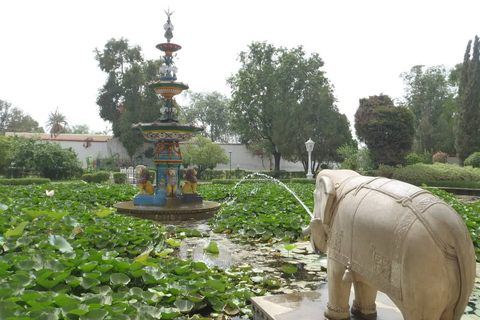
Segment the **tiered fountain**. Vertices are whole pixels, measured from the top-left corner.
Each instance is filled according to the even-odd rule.
[[[176,118],[176,112],[174,96],[189,88],[186,84],[177,81],[176,75],[177,71],[173,61],[173,53],[181,49],[181,46],[170,42],[173,37],[173,26],[171,22],[171,16],[173,12],[166,11],[168,19],[164,26],[167,43],[160,43],[155,47],[164,52],[164,63],[160,68],[160,80],[149,82],[148,86],[154,89],[164,102],[164,106],[160,108],[161,117],[152,123],[139,123],[132,126],[140,129],[147,140],[153,142],[155,150],[156,183],[155,187],[145,188],[146,192],[136,195],[132,201],[118,203],[113,206],[120,212],[124,212],[143,217],[158,220],[172,220],[197,217],[214,214],[221,204],[203,200],[193,187],[183,193],[180,186],[179,167],[182,161],[180,142],[191,139],[196,133],[202,129],[189,124],[180,124]]]

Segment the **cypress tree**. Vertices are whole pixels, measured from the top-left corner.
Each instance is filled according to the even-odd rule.
[[[455,137],[455,144],[459,160],[462,164],[467,157],[474,152],[480,150],[480,128],[479,124],[480,118],[480,46],[478,36],[476,36],[473,45],[472,57],[470,54],[472,47],[472,40],[469,41],[466,50],[462,67],[462,72],[459,85],[457,109]]]

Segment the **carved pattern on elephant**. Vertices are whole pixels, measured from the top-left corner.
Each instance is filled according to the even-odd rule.
[[[401,273],[402,257],[403,248],[406,237],[409,229],[416,219],[416,216],[409,210],[407,210],[406,213],[401,220],[397,225],[394,232],[393,241],[393,253],[392,257],[391,278],[391,282],[394,287],[400,288]],[[396,298],[401,299],[401,296]]]
[[[349,312],[349,307],[340,307],[332,306],[328,301],[327,304],[327,309],[334,312],[341,313]]]
[[[334,229],[328,241],[328,248],[335,251],[339,252],[341,249],[341,245],[342,239],[344,232],[344,230],[343,229],[338,231]]]
[[[380,254],[377,250],[376,246],[372,243],[370,247],[372,252],[373,268],[374,273],[378,276],[389,282],[391,278],[391,273],[392,261],[387,256]]]
[[[328,254],[330,258],[345,266],[350,262],[350,269],[376,285],[380,290],[388,294],[392,295],[396,298],[401,299],[401,291],[399,287],[396,287],[391,284],[390,281],[383,278],[377,276],[372,272],[363,267],[354,261],[350,261],[350,259],[346,256],[337,251],[330,250]]]
[[[368,311],[373,312],[377,311],[376,310],[376,305],[375,303],[368,305],[364,305],[358,302],[356,301],[358,300],[353,300],[352,309],[364,312]]]

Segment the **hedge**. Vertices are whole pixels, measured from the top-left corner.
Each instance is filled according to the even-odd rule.
[[[0,179],[0,184],[5,185],[23,185],[38,184],[42,184],[49,183],[52,181],[48,178],[15,178],[11,179]]]
[[[231,184],[235,184],[243,180],[239,179],[213,179],[211,184],[225,184],[229,185]],[[263,178],[249,178],[251,179],[246,179],[241,183],[268,183],[273,182],[273,184],[275,180]],[[292,179],[275,179],[283,183],[290,183]]]
[[[126,180],[127,174],[123,172],[114,172],[113,175],[115,184],[125,184]]]
[[[314,184],[316,183],[316,179],[300,178],[292,178],[290,181],[290,183],[308,184]]]
[[[412,184],[417,186],[421,186],[425,185],[428,187],[439,187],[460,188],[467,188],[480,189],[480,181],[463,181],[459,180],[453,181],[448,181],[442,180],[444,181],[417,181],[409,182]]]
[[[393,171],[393,179],[399,180],[410,183],[421,183],[435,181],[480,181],[480,168],[473,168],[469,166],[463,167],[451,164],[436,163],[432,165],[422,164],[416,164],[398,168]]]
[[[100,171],[95,173],[89,174],[83,174],[82,176],[82,180],[89,183],[93,182],[94,183],[101,183],[106,182],[108,181],[110,177],[110,173],[106,171]]]

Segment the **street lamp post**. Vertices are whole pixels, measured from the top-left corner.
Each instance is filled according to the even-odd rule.
[[[232,167],[232,161],[231,163],[232,157],[231,159],[232,155],[232,151],[231,150],[229,151],[230,157],[230,180],[232,177],[231,173]]]
[[[313,151],[314,145],[315,143],[310,139],[306,142],[305,143],[308,154],[308,171],[307,176],[306,174],[307,179],[313,179],[313,175],[311,171],[311,152]]]

